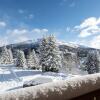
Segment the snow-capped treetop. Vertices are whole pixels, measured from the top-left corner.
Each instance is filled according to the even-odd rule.
[[[99,72],[100,68],[100,53],[97,51],[91,51],[90,53],[89,51],[87,58],[85,62],[86,70],[87,70],[89,74],[91,74]]]
[[[40,56],[40,63],[42,66],[43,71],[58,71],[61,66],[61,57],[59,49],[57,45],[56,44],[56,38],[55,40],[54,36],[51,36],[43,38],[40,44],[39,50]]]
[[[19,67],[27,68],[25,55],[23,51],[21,50],[17,50],[17,62],[16,63],[18,64],[15,64]]]
[[[3,64],[13,64],[13,55],[11,49],[7,49],[7,47],[5,45],[2,49],[0,56],[0,63]]]
[[[30,68],[34,69],[38,69],[39,67],[39,61],[35,53],[34,48],[33,50],[29,50],[28,52],[27,59],[27,66]]]

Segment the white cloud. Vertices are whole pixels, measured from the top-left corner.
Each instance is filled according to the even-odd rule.
[[[74,43],[85,46],[95,48],[100,49],[100,35],[95,35],[97,36],[93,37],[90,39],[89,40],[85,38],[81,39],[76,39],[78,40],[74,41]]]
[[[23,35],[29,32],[28,31],[27,29],[14,29],[12,30],[7,30],[7,33],[9,33],[14,36],[17,35]]]
[[[0,46],[3,46],[8,44],[9,42],[8,41],[8,37],[4,36],[6,37],[0,37]]]
[[[96,34],[100,32],[100,28],[99,27],[95,25],[96,26],[91,26],[84,29],[80,31],[79,37],[85,37]]]
[[[95,26],[97,23],[97,19],[95,17],[91,17],[89,18],[84,20],[84,23],[83,21],[79,27],[81,28],[85,28],[91,26]]]
[[[48,29],[43,29],[40,31],[44,32],[48,32]]]
[[[91,17],[86,19],[78,26],[75,26],[74,29],[79,32],[80,32],[79,37],[85,37],[96,34],[100,32],[100,18]]]
[[[48,34],[48,29],[44,28],[45,29],[34,28],[32,31],[33,36],[33,40],[34,38],[35,40],[44,36]]]
[[[34,39],[35,40],[39,38],[43,37],[43,35],[48,34],[48,29],[44,28],[44,29],[35,28],[31,29],[26,28],[20,29],[21,28],[18,28],[14,29],[7,29],[5,37],[6,35],[7,39],[5,39],[9,42],[7,43],[14,43],[21,42],[29,40],[33,40]],[[4,39],[4,41],[5,41],[5,40]],[[0,41],[0,43],[1,43],[1,42]]]
[[[90,46],[94,48],[100,49],[100,35],[98,35],[94,37],[90,42]]]
[[[40,33],[42,31],[40,29],[36,28],[31,31],[34,33]]]
[[[7,24],[3,21],[0,21],[0,27],[5,27],[6,25]]]
[[[42,29],[36,28],[31,31],[34,33],[41,33],[41,34],[49,32],[48,31],[48,29]]]
[[[66,32],[70,32],[71,28],[70,30],[70,27],[67,27],[66,30]]]

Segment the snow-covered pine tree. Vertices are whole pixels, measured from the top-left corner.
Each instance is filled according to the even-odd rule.
[[[89,52],[87,59],[85,63],[86,66],[85,66],[88,73],[91,74],[99,72],[100,62],[100,61],[99,57],[100,59],[99,55],[100,55],[98,51],[97,50],[95,51]]]
[[[29,50],[28,52],[27,59],[27,66],[32,69],[39,69],[39,62],[34,50],[33,48],[33,50]]]
[[[6,46],[2,47],[2,48],[0,56],[0,63],[3,64],[7,64],[8,62],[8,54]]]
[[[40,56],[40,63],[42,67],[42,70],[43,72],[46,71],[58,72],[62,65],[61,62],[61,57],[59,49],[57,45],[56,44],[56,40],[54,36],[51,36],[43,38],[40,44],[39,50]]]
[[[73,61],[72,54],[66,50],[64,52],[63,50],[62,57],[62,67],[61,71],[69,73],[71,72],[73,65]]]
[[[34,65],[32,52],[29,48],[28,53],[26,58],[27,64],[28,69],[29,68],[32,68]],[[35,68],[34,67],[34,69],[35,69]]]
[[[40,60],[40,64],[42,67],[42,71],[45,72],[46,70],[45,71],[46,64],[45,66],[46,58],[48,53],[47,48],[48,42],[47,38],[44,38],[44,37],[40,40],[39,45],[39,49],[38,50],[39,54],[40,58],[39,56]]]
[[[34,61],[34,63],[36,67],[36,69],[40,69],[39,62],[39,60],[33,48],[32,52]]]
[[[9,56],[9,60],[11,64],[14,64],[13,58],[13,54],[11,48],[9,48],[8,51]]]
[[[77,54],[72,52],[70,52],[66,49],[65,48],[62,52],[62,71],[67,72],[67,73],[72,71],[73,69],[78,68],[78,63]]]
[[[26,64],[26,60],[25,56],[24,51],[20,50],[17,50],[17,59],[16,66],[18,67],[27,68]]]
[[[5,45],[2,49],[0,56],[0,63],[3,64],[12,64],[13,62],[13,57],[11,49],[7,49]]]

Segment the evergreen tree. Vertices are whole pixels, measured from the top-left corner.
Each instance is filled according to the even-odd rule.
[[[72,54],[69,52],[65,50],[62,55],[62,67],[61,71],[69,73],[67,72],[71,72],[73,65],[73,61]]]
[[[61,71],[69,73],[72,73],[73,70],[77,68],[78,68],[78,63],[77,54],[75,53],[70,52],[66,49],[64,49],[62,53],[62,66]]]
[[[34,50],[33,48],[33,50],[29,50],[28,52],[27,59],[27,66],[32,69],[39,69],[39,62]]]
[[[32,51],[34,62],[35,67],[36,65],[36,69],[39,69],[40,68],[39,64],[39,60],[34,50],[34,48]]]
[[[17,50],[17,59],[16,66],[18,67],[27,68],[26,63],[26,59],[23,51],[21,50]]]
[[[3,64],[12,64],[13,62],[13,57],[11,49],[7,49],[5,45],[2,49],[0,56],[0,63]]]
[[[86,66],[85,67],[89,74],[91,74],[99,72],[100,62],[99,56],[99,52],[97,51],[91,51],[93,52],[89,52],[87,59],[85,63]]]
[[[39,52],[40,54],[40,63],[42,66],[42,71],[47,71],[58,72],[60,67],[61,67],[61,57],[59,49],[57,45],[56,46],[56,41],[54,37],[55,36],[48,36],[50,37],[43,38],[40,44]]]
[[[10,64],[11,62],[13,64],[14,63],[13,58],[13,54],[11,49],[9,47],[8,51],[9,57]]]

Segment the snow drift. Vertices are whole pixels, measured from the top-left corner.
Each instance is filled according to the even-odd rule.
[[[84,94],[94,91],[98,89],[100,89],[100,74],[93,74],[91,75],[82,76],[78,77],[72,78],[68,80],[57,81],[49,83],[46,83],[41,85],[29,87],[21,89],[10,91],[3,94],[0,94],[0,100],[67,100]]]

